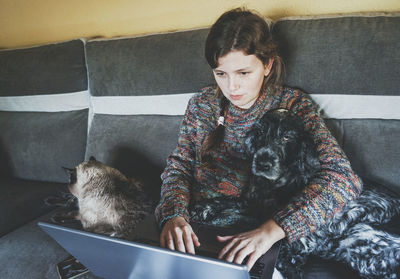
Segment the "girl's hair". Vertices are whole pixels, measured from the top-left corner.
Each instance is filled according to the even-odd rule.
[[[273,40],[269,26],[263,18],[254,12],[249,11],[243,8],[237,8],[232,10],[225,12],[212,26],[207,37],[205,45],[205,56],[212,69],[218,68],[218,59],[233,51],[241,51],[248,55],[254,55],[266,66],[271,58],[274,61],[270,72],[264,79],[260,93],[265,92],[269,86],[275,86],[281,83],[283,72],[283,64],[282,60],[278,54],[277,46]],[[206,166],[212,165],[212,160],[211,151],[216,149],[221,145],[224,135],[224,125],[219,123],[215,130],[205,137],[200,152],[202,164]],[[224,97],[219,88],[217,88],[217,98],[220,98],[220,116],[225,117],[229,101]]]

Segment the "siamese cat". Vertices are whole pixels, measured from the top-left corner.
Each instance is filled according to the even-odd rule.
[[[136,224],[143,220],[145,216],[152,214],[154,208],[150,196],[145,193],[143,189],[143,184],[136,179],[128,178],[119,171],[98,161],[93,156],[87,161],[83,162],[73,169],[64,168],[69,173],[70,181],[68,188],[72,195],[76,197],[78,205],[78,211],[72,213],[68,218],[74,218],[81,221],[84,230],[97,233],[104,234],[120,238],[129,239]]]

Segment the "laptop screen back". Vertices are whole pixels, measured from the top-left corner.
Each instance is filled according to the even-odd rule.
[[[127,241],[82,231],[47,223],[40,222],[39,226],[59,243],[65,249],[82,263],[95,275],[105,278],[125,279],[129,278],[168,279],[185,279],[189,278],[196,279],[213,278],[246,279],[250,278],[247,268],[243,265],[239,265],[215,259],[208,258],[197,255],[191,255],[145,244]]]

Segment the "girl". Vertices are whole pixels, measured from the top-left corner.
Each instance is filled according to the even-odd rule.
[[[361,182],[352,170],[349,161],[328,130],[319,114],[318,108],[308,96],[300,91],[280,86],[283,65],[271,36],[269,28],[264,19],[252,12],[242,9],[234,9],[223,14],[211,28],[206,41],[205,56],[214,73],[217,87],[207,87],[190,99],[182,124],[177,147],[167,160],[167,166],[161,177],[163,182],[160,202],[156,209],[156,216],[162,229],[160,241],[162,247],[194,254],[194,247],[200,244],[189,223],[190,218],[188,211],[189,205],[205,198],[209,199],[226,195],[238,197],[245,188],[250,176],[250,168],[244,150],[244,137],[251,127],[266,111],[279,108],[288,109],[297,115],[304,123],[307,130],[312,134],[318,150],[322,168],[305,190],[283,209],[277,211],[275,215],[257,228],[241,234],[219,237],[219,241],[227,243],[219,254],[219,258],[240,264],[248,256],[246,264],[249,270],[260,256],[264,254],[278,240],[285,238],[289,241],[294,241],[311,233],[328,218],[341,209],[344,204],[358,196],[361,190]]]

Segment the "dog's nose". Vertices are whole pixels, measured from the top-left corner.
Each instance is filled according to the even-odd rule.
[[[276,177],[280,175],[279,174],[280,170],[279,163],[280,162],[278,154],[271,149],[269,148],[263,148],[254,154],[252,165],[252,171],[254,175],[261,176],[272,180],[277,178]]]
[[[278,157],[276,153],[273,150],[269,149],[265,148],[267,149],[261,150],[255,154],[254,158],[257,163],[260,167],[266,168],[270,169]]]
[[[258,166],[262,169],[266,171],[270,170],[272,167],[272,163],[267,161],[260,160],[258,163]]]

